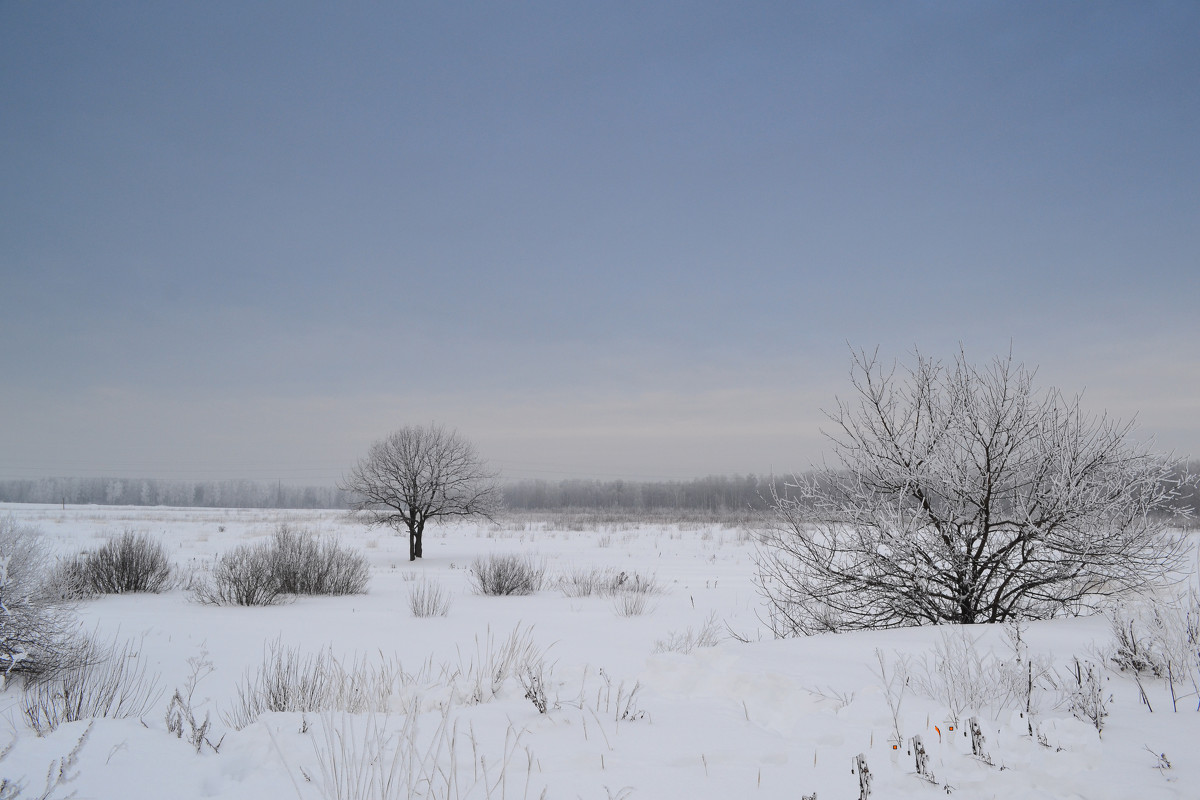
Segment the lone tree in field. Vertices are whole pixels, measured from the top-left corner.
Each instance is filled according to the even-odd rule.
[[[1180,562],[1186,552],[1182,541],[1168,532],[1169,515],[1179,484],[1177,465],[1130,441],[1131,425],[1085,414],[1078,403],[1054,390],[1034,391],[1032,371],[1001,357],[982,369],[969,364],[961,352],[950,366],[916,355],[916,367],[904,373],[883,369],[874,354],[855,353],[851,379],[856,394],[827,415],[835,425],[827,437],[841,463],[796,479],[774,495],[775,521],[758,552],[758,582],[775,635],[927,624],[998,622],[1016,615],[1043,618],[1080,607],[1097,598],[1143,587]]]
[[[350,494],[350,507],[370,526],[389,526],[398,533],[408,532],[410,561],[422,557],[422,537],[427,522],[435,519],[480,516],[490,519],[499,508],[500,492],[495,473],[489,470],[468,441],[439,425],[405,427],[373,444],[365,457],[357,463],[339,487]]]

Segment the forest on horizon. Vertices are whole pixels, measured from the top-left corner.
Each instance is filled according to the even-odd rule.
[[[526,479],[503,483],[504,509],[511,511],[545,512],[568,511],[615,511],[631,513],[699,512],[710,513],[765,512],[771,508],[772,482],[783,492],[791,476],[749,475],[709,476],[688,480],[641,481],[614,479]],[[187,481],[149,478],[75,477],[0,480],[0,502],[46,504],[283,509],[347,509],[346,494],[334,486],[296,486],[275,482],[236,479],[226,480]],[[1177,504],[1195,514],[1200,508],[1200,492],[1194,482],[1183,487]],[[1183,464],[1177,474],[1200,475],[1200,460]]]

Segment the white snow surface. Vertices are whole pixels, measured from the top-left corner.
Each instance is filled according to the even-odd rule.
[[[409,564],[406,541],[385,530],[366,530],[341,512],[152,508],[0,504],[0,514],[40,528],[53,552],[66,555],[93,548],[126,529],[149,532],[166,543],[180,569],[194,568],[239,544],[270,536],[280,521],[332,536],[367,555],[373,570],[366,595],[299,598],[271,608],[219,607],[195,603],[181,587],[158,595],[107,596],[78,604],[80,624],[102,638],[133,640],[148,672],[159,676],[162,696],[143,717],[66,723],[42,738],[25,723],[19,684],[0,693],[0,747],[11,742],[0,776],[24,785],[23,797],[40,797],[50,767],[69,753],[92,725],[65,782],[49,796],[87,798],[257,798],[410,797],[406,786],[352,794],[333,785],[329,749],[377,773],[397,755],[422,761],[442,783],[415,786],[414,796],[496,798],[800,798],[815,792],[821,800],[859,796],[854,756],[863,754],[873,776],[872,797],[1051,798],[1200,798],[1200,713],[1193,695],[1173,714],[1165,680],[1141,678],[1154,711],[1148,710],[1132,677],[1108,667],[1103,672],[1110,713],[1102,734],[1051,702],[1037,720],[1042,742],[1028,735],[1028,723],[1017,710],[971,709],[951,733],[947,709],[910,685],[899,714],[905,743],[891,748],[892,718],[878,677],[875,650],[890,660],[931,658],[945,626],[773,640],[760,621],[761,604],[753,584],[755,531],[722,524],[585,522],[533,517],[437,526],[425,531],[425,558]],[[398,661],[412,677],[378,714],[268,713],[239,731],[225,721],[245,680],[272,641],[312,654],[328,647],[343,663]],[[552,585],[531,596],[487,597],[472,592],[468,568],[474,558],[491,554],[529,554],[545,564],[550,579],[571,569],[602,567],[653,577],[663,586],[642,615],[621,616],[612,597],[569,597]],[[516,632],[527,635],[543,652],[550,709],[541,714],[512,676],[477,703],[447,678]],[[1100,616],[1032,623],[1028,632],[1029,649],[1063,669],[1075,657],[1105,664],[1113,643],[1107,620]],[[194,690],[194,709],[210,715],[219,752],[196,750],[167,731],[165,715],[171,695],[192,673],[188,660],[204,656],[214,669]],[[407,596],[421,578],[439,582],[452,596],[448,617],[414,618]],[[655,652],[657,643],[700,629],[715,615],[721,642],[689,652]],[[1009,657],[1000,626],[972,626],[979,651]],[[936,783],[917,777],[908,738],[922,737]],[[972,754],[965,717],[978,715],[991,765]],[[443,719],[449,725],[440,752],[427,749]],[[378,748],[363,743],[371,727],[390,733]],[[416,734],[399,733],[415,721]]]

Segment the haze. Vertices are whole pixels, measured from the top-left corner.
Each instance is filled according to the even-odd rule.
[[[1008,351],[1091,410],[1139,420],[1139,434],[1180,455],[1200,454],[1200,192],[1200,6],[1189,3],[1022,3],[504,4],[114,3],[0,3],[0,478],[101,475],[333,483],[375,439],[402,425],[441,421],[466,435],[509,477],[656,479],[803,469],[822,457],[821,410],[847,391],[850,346],[904,360],[914,350],[950,358],[960,342],[977,362]]]

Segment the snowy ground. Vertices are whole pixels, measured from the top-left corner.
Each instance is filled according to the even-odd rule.
[[[128,528],[159,535],[186,571],[241,543],[268,536],[282,520],[339,537],[368,556],[374,570],[367,595],[305,599],[267,608],[215,607],[193,603],[181,588],[161,595],[110,596],[80,604],[80,620],[102,637],[134,640],[147,671],[158,674],[163,694],[145,716],[95,721],[55,797],[104,798],[312,798],[353,796],[337,789],[335,773],[434,776],[438,796],[528,798],[781,798],[858,796],[859,776],[852,771],[855,755],[863,754],[873,776],[873,797],[1056,798],[1200,797],[1200,715],[1192,696],[1173,714],[1165,681],[1142,679],[1155,712],[1149,712],[1132,677],[1103,670],[1109,715],[1101,735],[1046,692],[1035,738],[1024,716],[998,701],[964,711],[954,732],[946,703],[926,697],[911,680],[900,709],[901,744],[892,750],[893,724],[875,653],[880,648],[890,669],[905,655],[918,675],[951,628],[914,629],[773,641],[761,627],[753,576],[754,532],[734,527],[689,524],[571,525],[524,520],[439,527],[426,532],[425,559],[410,565],[405,540],[350,523],[342,513],[0,505],[0,512],[41,529],[55,553],[79,553]],[[229,721],[239,689],[272,640],[313,654],[327,647],[344,663],[401,663],[407,678],[397,682],[388,713],[372,715],[272,713],[237,731]],[[605,567],[656,578],[663,588],[641,615],[623,616],[613,597],[569,597],[552,587],[527,597],[485,597],[472,593],[467,568],[475,557],[491,553],[534,554],[554,577],[573,569]],[[69,723],[40,738],[25,723],[18,686],[0,694],[0,741],[13,740],[0,775],[24,783],[26,797],[39,797],[50,766],[73,750],[89,723]],[[514,632],[543,650],[549,710],[540,714],[515,676],[473,698],[463,689]],[[1063,674],[1074,657],[1102,664],[1112,636],[1102,617],[1035,623],[1026,632],[1032,657],[1049,657]],[[212,662],[193,695],[195,710],[210,713],[219,752],[196,750],[167,732],[165,716],[170,695],[192,674],[188,659]],[[452,595],[448,617],[413,618],[407,598],[420,579],[434,579]],[[969,630],[980,658],[1012,659],[1002,628]],[[723,641],[688,653],[660,651],[711,622]],[[915,775],[911,736],[923,739],[934,781]],[[975,756],[965,730],[969,716],[979,716],[986,759]],[[362,797],[409,797],[409,788],[396,788]],[[387,733],[372,744],[371,729]]]

